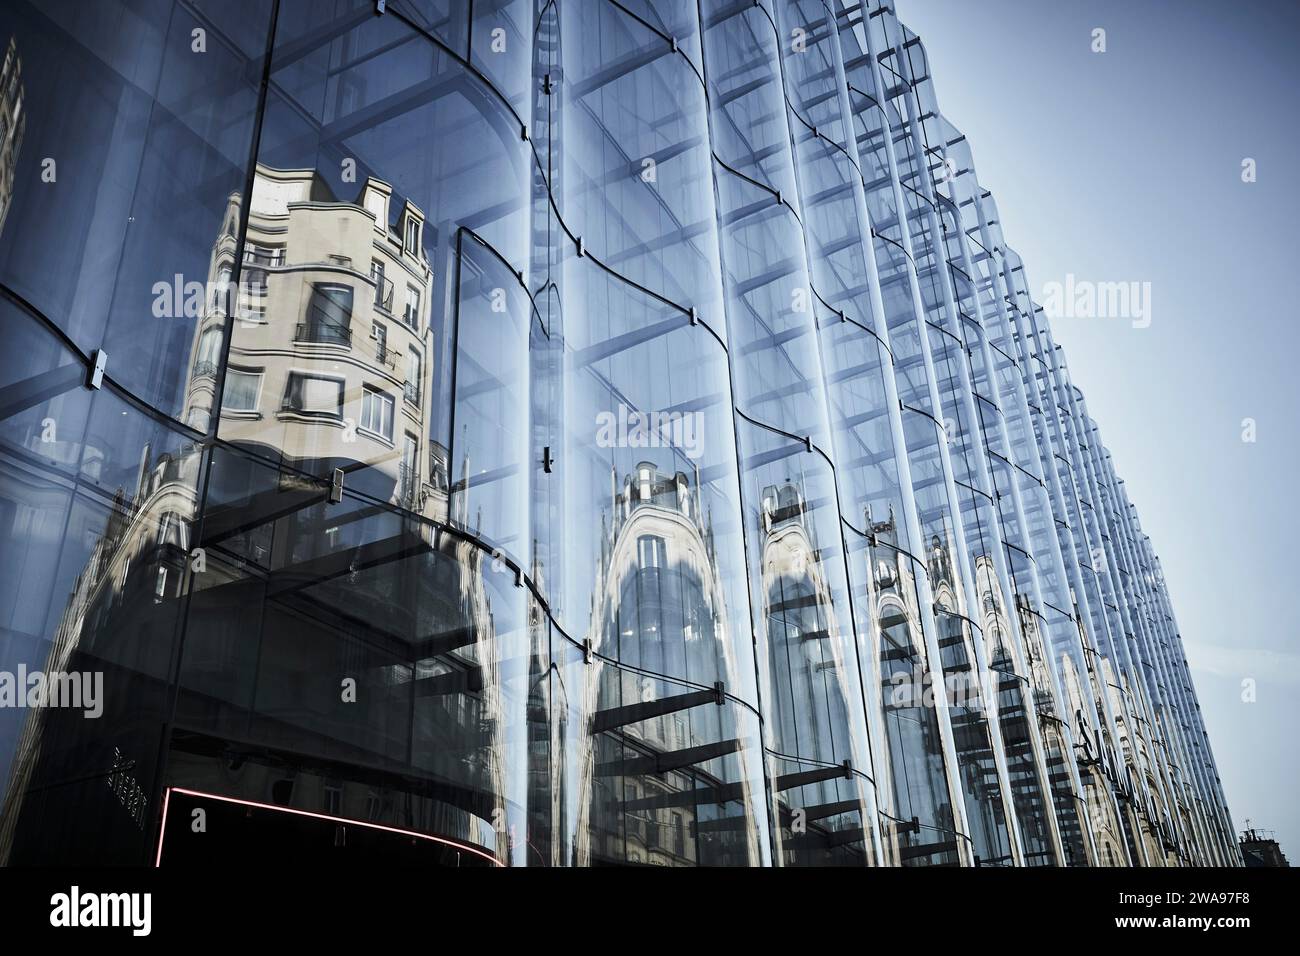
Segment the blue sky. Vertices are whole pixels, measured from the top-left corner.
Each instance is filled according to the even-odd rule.
[[[1136,329],[1128,318],[1059,318],[1053,328],[1162,562],[1234,821],[1274,830],[1295,863],[1300,864],[1300,814],[1296,737],[1300,732],[1300,650],[1297,646],[1295,552],[1300,536],[1295,497],[1300,456],[1300,315],[1292,285],[1300,268],[1296,235],[1300,60],[1294,55],[1300,4],[1262,0],[1225,4],[1201,0],[1090,0],[1089,4],[1011,0],[898,0],[898,14],[926,43],[941,110],[970,140],[980,180],[996,196],[1007,240],[1022,255],[1039,301],[1047,283],[1067,280],[1150,282],[1150,326]],[[1246,157],[1257,161],[1257,182],[1243,184],[1240,165]],[[1093,29],[1106,30],[1106,53],[1091,50]],[[1245,418],[1255,420],[1256,441],[1242,441]],[[1245,679],[1255,680],[1255,702],[1242,700]]]

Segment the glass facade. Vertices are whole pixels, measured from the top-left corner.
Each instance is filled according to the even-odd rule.
[[[277,852],[457,865],[1012,866],[1236,865],[1239,852],[1159,564],[958,130],[940,113],[923,45],[880,0],[101,0],[10,0],[0,17],[0,719],[0,862],[148,864]],[[199,841],[188,824],[196,807],[221,816],[231,839]]]

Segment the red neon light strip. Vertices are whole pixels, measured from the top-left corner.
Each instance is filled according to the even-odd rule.
[[[159,841],[155,861],[155,869],[161,866],[161,858],[169,809],[171,787],[164,792],[164,800],[162,816],[162,824],[159,834]]]
[[[496,866],[504,866],[496,857],[478,848],[452,840],[423,833],[370,822],[357,820],[226,796],[202,792],[179,787],[169,787],[165,792],[160,836],[155,863],[156,867],[160,867],[171,792],[249,807],[296,815],[396,834],[438,843],[481,857]]]

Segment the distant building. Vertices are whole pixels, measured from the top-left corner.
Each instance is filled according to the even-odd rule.
[[[1270,831],[1263,831],[1249,827],[1241,833],[1240,844],[1242,856],[1247,867],[1289,867],[1290,865],[1279,844]]]

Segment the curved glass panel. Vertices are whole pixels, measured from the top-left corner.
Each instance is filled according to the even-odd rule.
[[[705,43],[709,84],[709,102],[713,117],[712,129],[713,149],[718,159],[736,172],[776,191],[786,201],[794,202],[796,188],[776,32],[769,14],[756,4],[736,5],[703,11],[706,18]]]
[[[917,575],[925,573],[916,562],[889,542],[887,528],[879,527],[869,536],[848,533],[848,562],[864,680],[872,682],[869,705],[878,709],[875,722],[881,729],[876,770],[882,812],[890,821],[886,858],[900,865],[954,865],[959,861],[956,832],[934,699],[944,688],[936,686],[934,666],[927,659],[917,592]]]
[[[181,418],[189,348],[213,294],[212,247],[226,220],[228,196],[243,190],[255,125],[260,62],[267,44],[269,7],[253,0],[84,4],[66,0],[52,3],[7,2],[0,12],[0,37],[12,66],[8,78],[0,220],[0,280],[35,306],[86,352],[102,347],[112,359],[107,373],[148,403]]]
[[[718,176],[725,225],[722,230],[731,357],[738,406],[746,415],[827,449],[832,444],[826,417],[812,293],[804,262],[801,231],[792,213],[741,178],[719,169]]]
[[[833,475],[819,453],[747,422],[742,427],[742,498],[745,502],[752,605],[758,639],[760,694],[767,715],[766,744],[788,785],[775,791],[780,852],[785,866],[835,862],[862,865],[874,862],[872,769],[859,664],[846,578]],[[856,800],[851,810],[843,801]]]
[[[594,265],[588,257],[566,260],[562,292],[565,309],[565,445],[560,454],[565,474],[565,589],[559,616],[570,635],[591,641],[596,651],[625,664],[708,686],[721,681],[736,697],[753,702],[753,658],[748,630],[739,511],[736,502],[735,448],[725,352],[702,327],[691,325],[688,317]]]
[[[566,831],[572,834],[571,860],[574,865],[751,866],[767,863],[767,832],[758,719],[752,711],[712,691],[630,670],[601,659],[587,665],[579,656],[561,671],[569,712],[564,758]]]
[[[562,147],[551,183],[566,229],[609,269],[684,308],[693,308],[717,335],[726,336],[722,310],[706,99],[698,74],[664,37],[613,3],[563,5],[559,39],[562,69],[558,123],[563,130]]]
[[[309,479],[288,475],[231,452],[215,458],[199,546],[206,552],[206,571],[195,580],[169,771],[174,785],[430,833],[483,848],[504,864],[525,859],[527,653],[525,592],[485,549],[398,509],[381,508],[349,495],[332,504]],[[223,746],[228,766],[213,765],[211,748]]]
[[[109,390],[85,390],[86,371],[32,318],[5,301],[0,307],[6,343],[25,347],[0,357],[0,568],[0,612],[6,706],[0,709],[0,773],[6,784],[0,827],[0,862],[9,864],[146,862],[160,773],[158,735],[170,712],[172,667],[187,586],[192,530],[204,457],[197,443]]]
[[[520,559],[528,555],[528,482],[530,467],[528,420],[529,329],[534,320],[530,301],[512,273],[478,241],[460,233],[457,287],[458,299],[455,330],[454,401],[449,449],[451,481],[451,521]]]
[[[290,466],[327,478],[336,467],[346,472],[348,487],[430,517],[448,517],[452,481],[458,483],[455,520],[507,549],[519,548],[526,533],[525,480],[528,306],[519,286],[527,261],[527,191],[530,153],[518,118],[489,85],[399,17],[379,17],[360,2],[330,10],[315,4],[282,4],[266,111],[243,248],[239,311],[225,381],[220,437]],[[455,415],[467,430],[489,412],[501,428],[460,441],[455,463],[448,458]],[[507,42],[500,59],[528,70],[528,48]],[[200,333],[193,376],[197,380],[210,368]],[[466,467],[481,494],[466,496]],[[242,200],[234,196],[230,216],[237,216]]]

